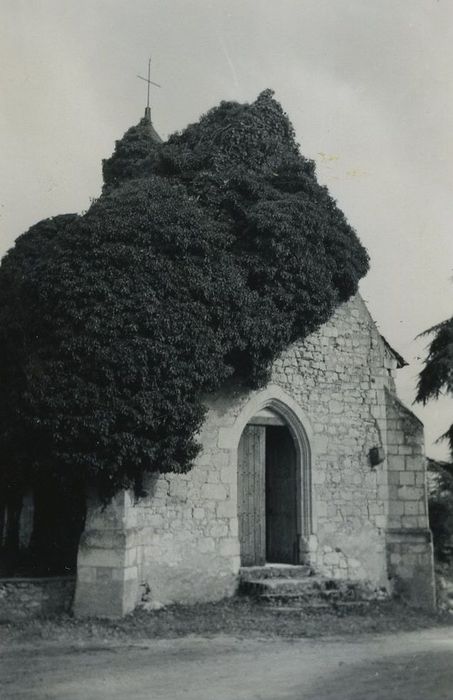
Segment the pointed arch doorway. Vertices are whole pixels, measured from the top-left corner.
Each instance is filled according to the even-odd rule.
[[[264,408],[249,420],[242,433],[238,449],[238,511],[241,566],[263,565],[267,563],[301,564],[301,540],[304,534],[304,523],[307,515],[305,506],[308,500],[304,496],[304,455],[296,435],[283,417],[270,408]]]

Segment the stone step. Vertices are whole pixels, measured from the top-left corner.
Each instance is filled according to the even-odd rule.
[[[340,593],[345,597],[354,597],[357,591],[361,591],[360,584],[347,581],[339,581],[315,575],[302,578],[293,578],[281,577],[254,579],[242,579],[241,583],[243,588],[251,593],[262,594],[267,593],[271,594],[285,593],[323,593],[333,595]]]
[[[372,601],[385,599],[387,595],[385,591],[371,588],[363,583],[354,581],[333,579],[317,575],[300,574],[289,577],[285,575],[252,578],[249,570],[244,577],[241,571],[240,593],[254,597],[261,602],[280,607],[288,606],[296,608],[344,607],[348,605],[365,605]]]
[[[304,565],[266,564],[268,565],[260,566],[242,567],[239,572],[241,581],[281,578],[303,578],[311,576],[314,573],[310,566]]]
[[[372,605],[372,601],[337,601],[333,602],[319,601],[304,601],[299,604],[297,601],[291,600],[288,603],[282,600],[276,601],[271,600],[269,601],[263,600],[262,602],[268,605],[271,610],[277,614],[282,613],[314,613],[318,612],[321,613],[329,610],[341,613],[364,613],[368,611]]]
[[[276,599],[299,601],[323,600],[332,602],[342,600],[348,601],[361,600],[365,599],[361,591],[356,589],[332,589],[334,590],[325,589],[319,586],[311,586],[291,585],[292,582],[282,581],[279,584],[272,588],[260,585],[255,585],[248,583],[243,584],[240,591],[246,594],[268,600],[278,600]]]
[[[332,590],[312,589],[308,588],[304,590],[291,589],[293,590],[286,590],[279,589],[274,592],[264,591],[258,594],[259,600],[265,602],[274,602],[303,603],[324,602],[328,604],[343,602],[346,603],[368,601],[369,599],[362,597],[359,591],[348,591],[346,597],[342,590]]]
[[[301,578],[281,578],[257,579],[241,580],[241,590],[250,595],[279,594],[301,593],[317,591],[322,587],[321,581],[313,577]]]

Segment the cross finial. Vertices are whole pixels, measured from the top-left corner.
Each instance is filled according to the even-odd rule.
[[[148,62],[148,75],[147,79],[137,74],[137,77],[147,82],[147,105],[145,111],[145,118],[151,121],[150,112],[150,86],[151,84],[159,88],[161,87],[160,85],[150,79],[151,67],[151,56]]]

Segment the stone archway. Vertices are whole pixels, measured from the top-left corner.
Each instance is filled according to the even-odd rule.
[[[300,529],[298,516],[298,496],[300,492],[298,474],[298,459],[295,442],[288,427],[280,416],[273,411],[265,409],[254,416],[245,427],[240,440],[238,450],[238,528],[241,562],[242,566],[262,565],[268,562],[284,564],[298,564],[300,559]]]
[[[222,431],[220,437],[221,446],[232,448],[236,444],[238,472],[238,511],[239,537],[241,548],[241,566],[259,565],[268,562],[292,564],[305,563],[308,539],[312,533],[311,442],[312,431],[307,417],[297,403],[279,387],[271,385],[264,390],[251,395],[232,427]]]

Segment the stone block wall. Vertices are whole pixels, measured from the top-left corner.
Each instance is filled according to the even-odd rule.
[[[21,620],[69,612],[72,606],[75,586],[75,577],[63,577],[35,578],[8,578],[0,579],[0,622],[20,621]]]
[[[385,389],[390,380],[384,344],[361,298],[357,297],[338,309],[330,321],[304,341],[289,348],[275,364],[272,378],[300,404],[308,415],[313,429],[312,488],[313,513],[312,536],[307,544],[310,561],[320,573],[333,577],[369,581],[378,586],[387,586],[387,576],[385,547],[386,507],[388,496],[386,463],[371,467],[369,453],[374,446],[386,449]]]
[[[432,539],[429,528],[423,426],[413,414],[390,392],[386,392],[386,399],[388,438],[388,455],[389,505],[387,539],[388,570],[393,592],[407,601],[419,607],[432,608],[435,603],[435,589]]]
[[[139,553],[141,581],[154,603],[163,604],[174,601],[191,602],[218,599],[232,594],[235,590],[239,561],[238,527],[236,507],[236,471],[230,461],[228,451],[216,450],[215,458],[207,447],[190,474],[157,476],[150,480],[149,487],[150,497],[139,506],[140,544]]]

